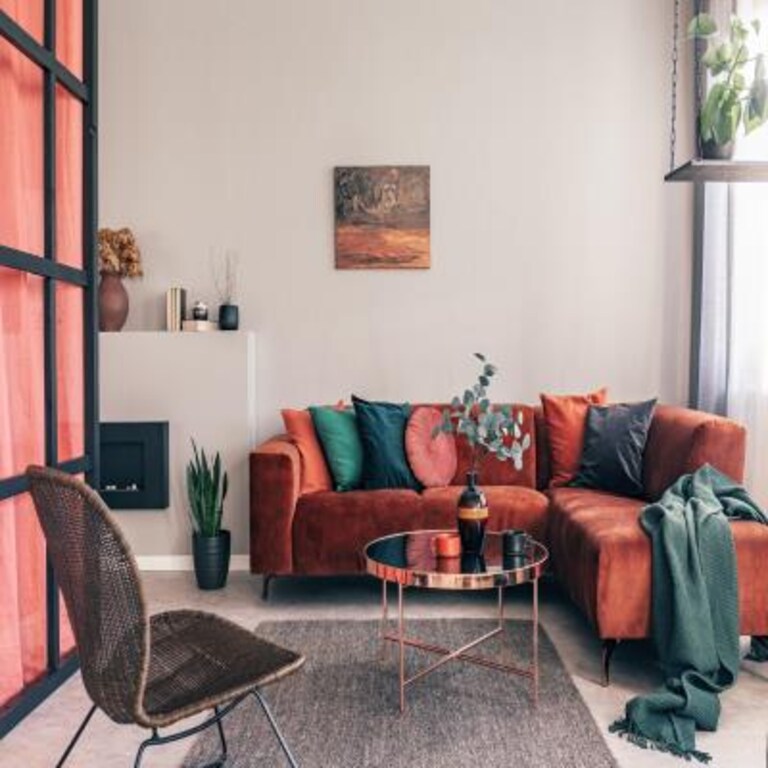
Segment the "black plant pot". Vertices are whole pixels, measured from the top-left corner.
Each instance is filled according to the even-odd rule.
[[[477,486],[477,472],[467,472],[467,486],[462,493],[458,502],[457,521],[462,551],[462,555],[481,555],[483,551],[486,524],[488,519],[488,509],[485,495]]]
[[[701,146],[702,154],[702,158],[710,160],[715,160],[728,161],[732,159],[734,151],[734,142],[732,141],[725,144],[718,144],[711,140],[702,142]]]
[[[237,305],[227,304],[222,304],[219,308],[219,329],[225,331],[234,331],[238,329],[239,325],[239,309]]]
[[[221,530],[218,536],[210,537],[201,536],[196,533],[193,534],[193,554],[195,571],[198,587],[203,590],[210,590],[219,589],[225,586],[227,580],[229,568],[231,545],[231,536],[229,530]]]

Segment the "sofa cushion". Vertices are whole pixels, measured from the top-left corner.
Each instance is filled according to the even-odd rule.
[[[363,450],[356,424],[356,417],[354,411],[323,406],[319,407],[312,406],[310,411],[314,426],[321,444],[337,491],[346,491],[361,487],[363,464]]]
[[[551,502],[549,528],[549,544],[553,569],[558,579],[573,601],[581,608],[602,638],[641,638],[651,636],[651,543],[639,524],[639,514],[644,505],[643,501],[586,489],[562,488],[549,491]],[[735,521],[731,526],[737,553],[741,631],[745,634],[763,634],[768,632],[768,580],[764,578],[762,564],[768,556],[768,527],[753,522]]]
[[[546,543],[549,500],[545,495],[533,489],[519,486],[485,486],[481,487],[486,496],[489,510],[488,530],[498,531],[516,528],[525,530],[538,540]],[[426,489],[423,493],[423,513],[424,527],[430,529],[451,529],[456,527],[457,502],[463,488],[456,486]]]
[[[301,493],[310,493],[323,490],[330,490],[332,486],[332,479],[319,441],[315,430],[310,412],[306,410],[283,409],[281,413],[285,427],[292,441],[298,449],[301,459]]]
[[[434,431],[443,425],[443,416],[439,409],[426,406],[417,406],[412,412],[407,425],[405,437],[405,445],[408,461],[415,477],[425,487],[438,487],[448,485],[455,475],[457,463],[456,445],[454,436],[441,431],[435,436]]]
[[[370,402],[353,395],[352,399],[355,410],[358,432],[363,449],[363,470],[362,487],[369,490],[393,488],[407,488],[418,490],[420,485],[414,476],[408,463],[405,450],[405,431],[411,409],[409,405],[384,402]]]
[[[642,478],[644,450],[656,400],[652,399],[644,402],[589,406],[583,449],[579,471],[571,484],[576,487],[591,488],[639,498],[643,496],[643,483]]]
[[[582,452],[588,409],[591,404],[605,404],[608,391],[604,388],[589,394],[583,395],[554,395],[542,394],[541,398],[550,450],[550,458],[551,472],[550,487],[563,486],[572,480],[578,472]]]
[[[481,485],[498,485],[523,486],[532,489],[536,487],[536,436],[533,407],[511,403],[509,406],[515,415],[520,411],[523,415],[522,434],[530,434],[531,446],[524,452],[522,469],[517,470],[513,461],[501,461],[491,455],[484,455],[479,462],[478,473]],[[456,440],[458,461],[456,474],[453,480],[453,484],[464,485],[466,481],[466,474],[470,470],[472,461],[471,448],[463,435],[457,435]]]
[[[419,494],[412,490],[386,489],[382,490],[335,492],[319,492],[299,498],[293,520],[293,564],[295,573],[334,574],[356,573],[364,570],[363,547],[373,539],[398,532],[423,528],[422,500]]]

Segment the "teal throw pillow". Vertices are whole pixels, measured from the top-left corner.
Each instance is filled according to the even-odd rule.
[[[363,473],[362,484],[365,489],[404,488],[418,490],[421,486],[413,474],[408,463],[405,450],[405,432],[410,412],[410,406],[383,402],[370,402],[354,396],[353,401],[357,418],[357,426],[363,450]]]
[[[361,487],[363,468],[363,450],[357,428],[355,412],[332,407],[314,407],[309,408],[315,430],[319,439],[337,491],[347,491],[356,489]]]

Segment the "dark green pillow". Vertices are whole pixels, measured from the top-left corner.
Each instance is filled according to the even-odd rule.
[[[643,458],[648,433],[657,400],[653,399],[633,404],[589,405],[580,469],[575,479],[571,482],[572,486],[591,488],[628,496],[643,497]]]
[[[420,485],[414,476],[408,463],[405,450],[405,433],[411,406],[384,402],[370,402],[354,396],[352,397],[357,419],[357,426],[363,450],[363,473],[362,484],[365,489],[406,488],[418,490]]]
[[[347,491],[356,489],[361,487],[363,467],[363,451],[356,423],[355,411],[331,407],[314,407],[309,408],[314,427],[322,447],[337,491]]]

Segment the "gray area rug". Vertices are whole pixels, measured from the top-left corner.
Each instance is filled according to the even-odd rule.
[[[295,675],[265,689],[265,695],[301,768],[509,768],[602,768],[616,765],[599,730],[543,628],[540,632],[540,696],[538,709],[532,709],[529,680],[462,663],[449,662],[432,675],[407,688],[407,712],[401,717],[398,709],[397,648],[391,643],[387,661],[381,661],[377,622],[365,621],[291,621],[260,624],[257,634],[305,654],[308,662]],[[256,701],[250,696],[225,719],[224,726],[229,746],[228,768],[267,768],[287,765]],[[492,622],[459,619],[408,621],[408,634],[453,648],[494,627]],[[530,622],[508,621],[506,648],[511,660],[527,665],[531,642]],[[215,727],[201,735],[188,754],[183,766],[193,768],[216,758],[220,747]],[[411,649],[405,658],[410,674],[438,657]],[[500,642],[496,638],[478,649],[486,655],[499,654]]]

